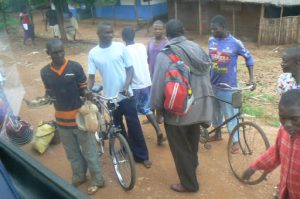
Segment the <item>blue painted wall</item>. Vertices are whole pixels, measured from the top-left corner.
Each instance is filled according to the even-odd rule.
[[[168,13],[167,3],[164,3],[152,5],[148,6],[149,5],[140,5],[140,2],[138,6],[137,5],[138,18],[140,18],[144,20],[148,20],[151,19],[156,16],[165,15]],[[117,19],[132,20],[136,20],[136,18],[134,10],[134,6],[128,5],[120,5],[120,4],[115,6],[115,18]],[[102,7],[96,7],[95,13],[96,17],[101,18],[113,18],[112,6],[104,6]]]

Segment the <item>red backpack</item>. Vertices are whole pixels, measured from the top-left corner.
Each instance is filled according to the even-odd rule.
[[[164,109],[174,114],[175,115],[180,116],[184,115],[189,111],[191,106],[194,99],[190,83],[190,70],[189,66],[184,63],[178,56],[174,54],[170,47],[163,50],[168,56],[172,61],[167,70],[165,74],[165,88],[164,93],[165,97],[164,104]]]

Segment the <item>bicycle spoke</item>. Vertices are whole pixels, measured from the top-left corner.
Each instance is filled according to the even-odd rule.
[[[111,148],[112,152],[112,159],[115,172],[120,183],[125,190],[129,190],[133,188],[135,181],[135,167],[134,162],[129,146],[126,141],[124,137],[120,134],[116,134],[113,140]]]
[[[251,122],[242,122],[233,130],[232,134],[238,135],[238,141],[240,149],[238,153],[232,154],[231,149],[232,144],[233,146],[233,135],[230,137],[228,145],[228,159],[232,170],[235,176],[241,181],[241,177],[245,169],[247,169],[250,163],[251,163],[262,153],[269,147],[269,143],[263,131],[255,124]],[[265,177],[265,173],[258,171],[250,180],[247,184],[255,184],[261,182]]]

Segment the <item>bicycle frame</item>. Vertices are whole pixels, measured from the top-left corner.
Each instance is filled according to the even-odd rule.
[[[109,103],[113,104],[115,106],[117,105],[109,100],[107,101],[100,98],[98,98],[96,102],[95,100],[95,103],[98,108],[100,113],[107,112],[109,116],[109,120],[108,123],[105,123],[106,127],[106,129],[104,132],[100,132],[103,134],[103,140],[106,140],[111,138],[114,134],[118,132],[114,123],[113,116],[114,111],[115,107],[110,106]],[[104,104],[107,103],[107,105]],[[115,129],[117,130],[112,130]]]
[[[231,117],[224,120],[221,124],[216,127],[215,126],[212,130],[208,131],[208,134],[214,133],[216,130],[222,127],[227,124],[234,119],[237,118],[237,123],[239,123],[239,121],[240,117],[238,117],[242,114],[240,108],[238,108],[238,113],[235,114]],[[232,103],[228,101],[224,100],[221,99],[214,96],[214,98],[218,100],[232,105]]]
[[[208,131],[208,134],[214,133],[217,129],[219,129],[230,122],[231,121],[236,118],[237,120],[237,124],[236,126],[238,126],[241,118],[242,122],[244,122],[244,118],[239,116],[242,114],[241,109],[242,108],[237,108],[238,110],[238,112],[231,117],[226,119],[219,126],[213,128],[212,130]],[[246,140],[245,143],[247,149],[248,149],[247,151],[249,151],[248,155],[251,155],[252,154],[252,150],[251,152],[249,145]],[[214,98],[218,100],[232,105],[232,103],[228,101],[224,100],[221,99],[214,96]],[[242,153],[245,155],[246,155],[246,150],[242,149]],[[245,131],[244,129],[243,133]],[[240,142],[240,141],[241,140],[237,141]]]

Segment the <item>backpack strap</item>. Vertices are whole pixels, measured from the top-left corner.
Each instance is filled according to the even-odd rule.
[[[176,63],[181,60],[180,57],[175,54],[172,50],[170,46],[167,46],[163,51],[171,60],[172,62]]]

